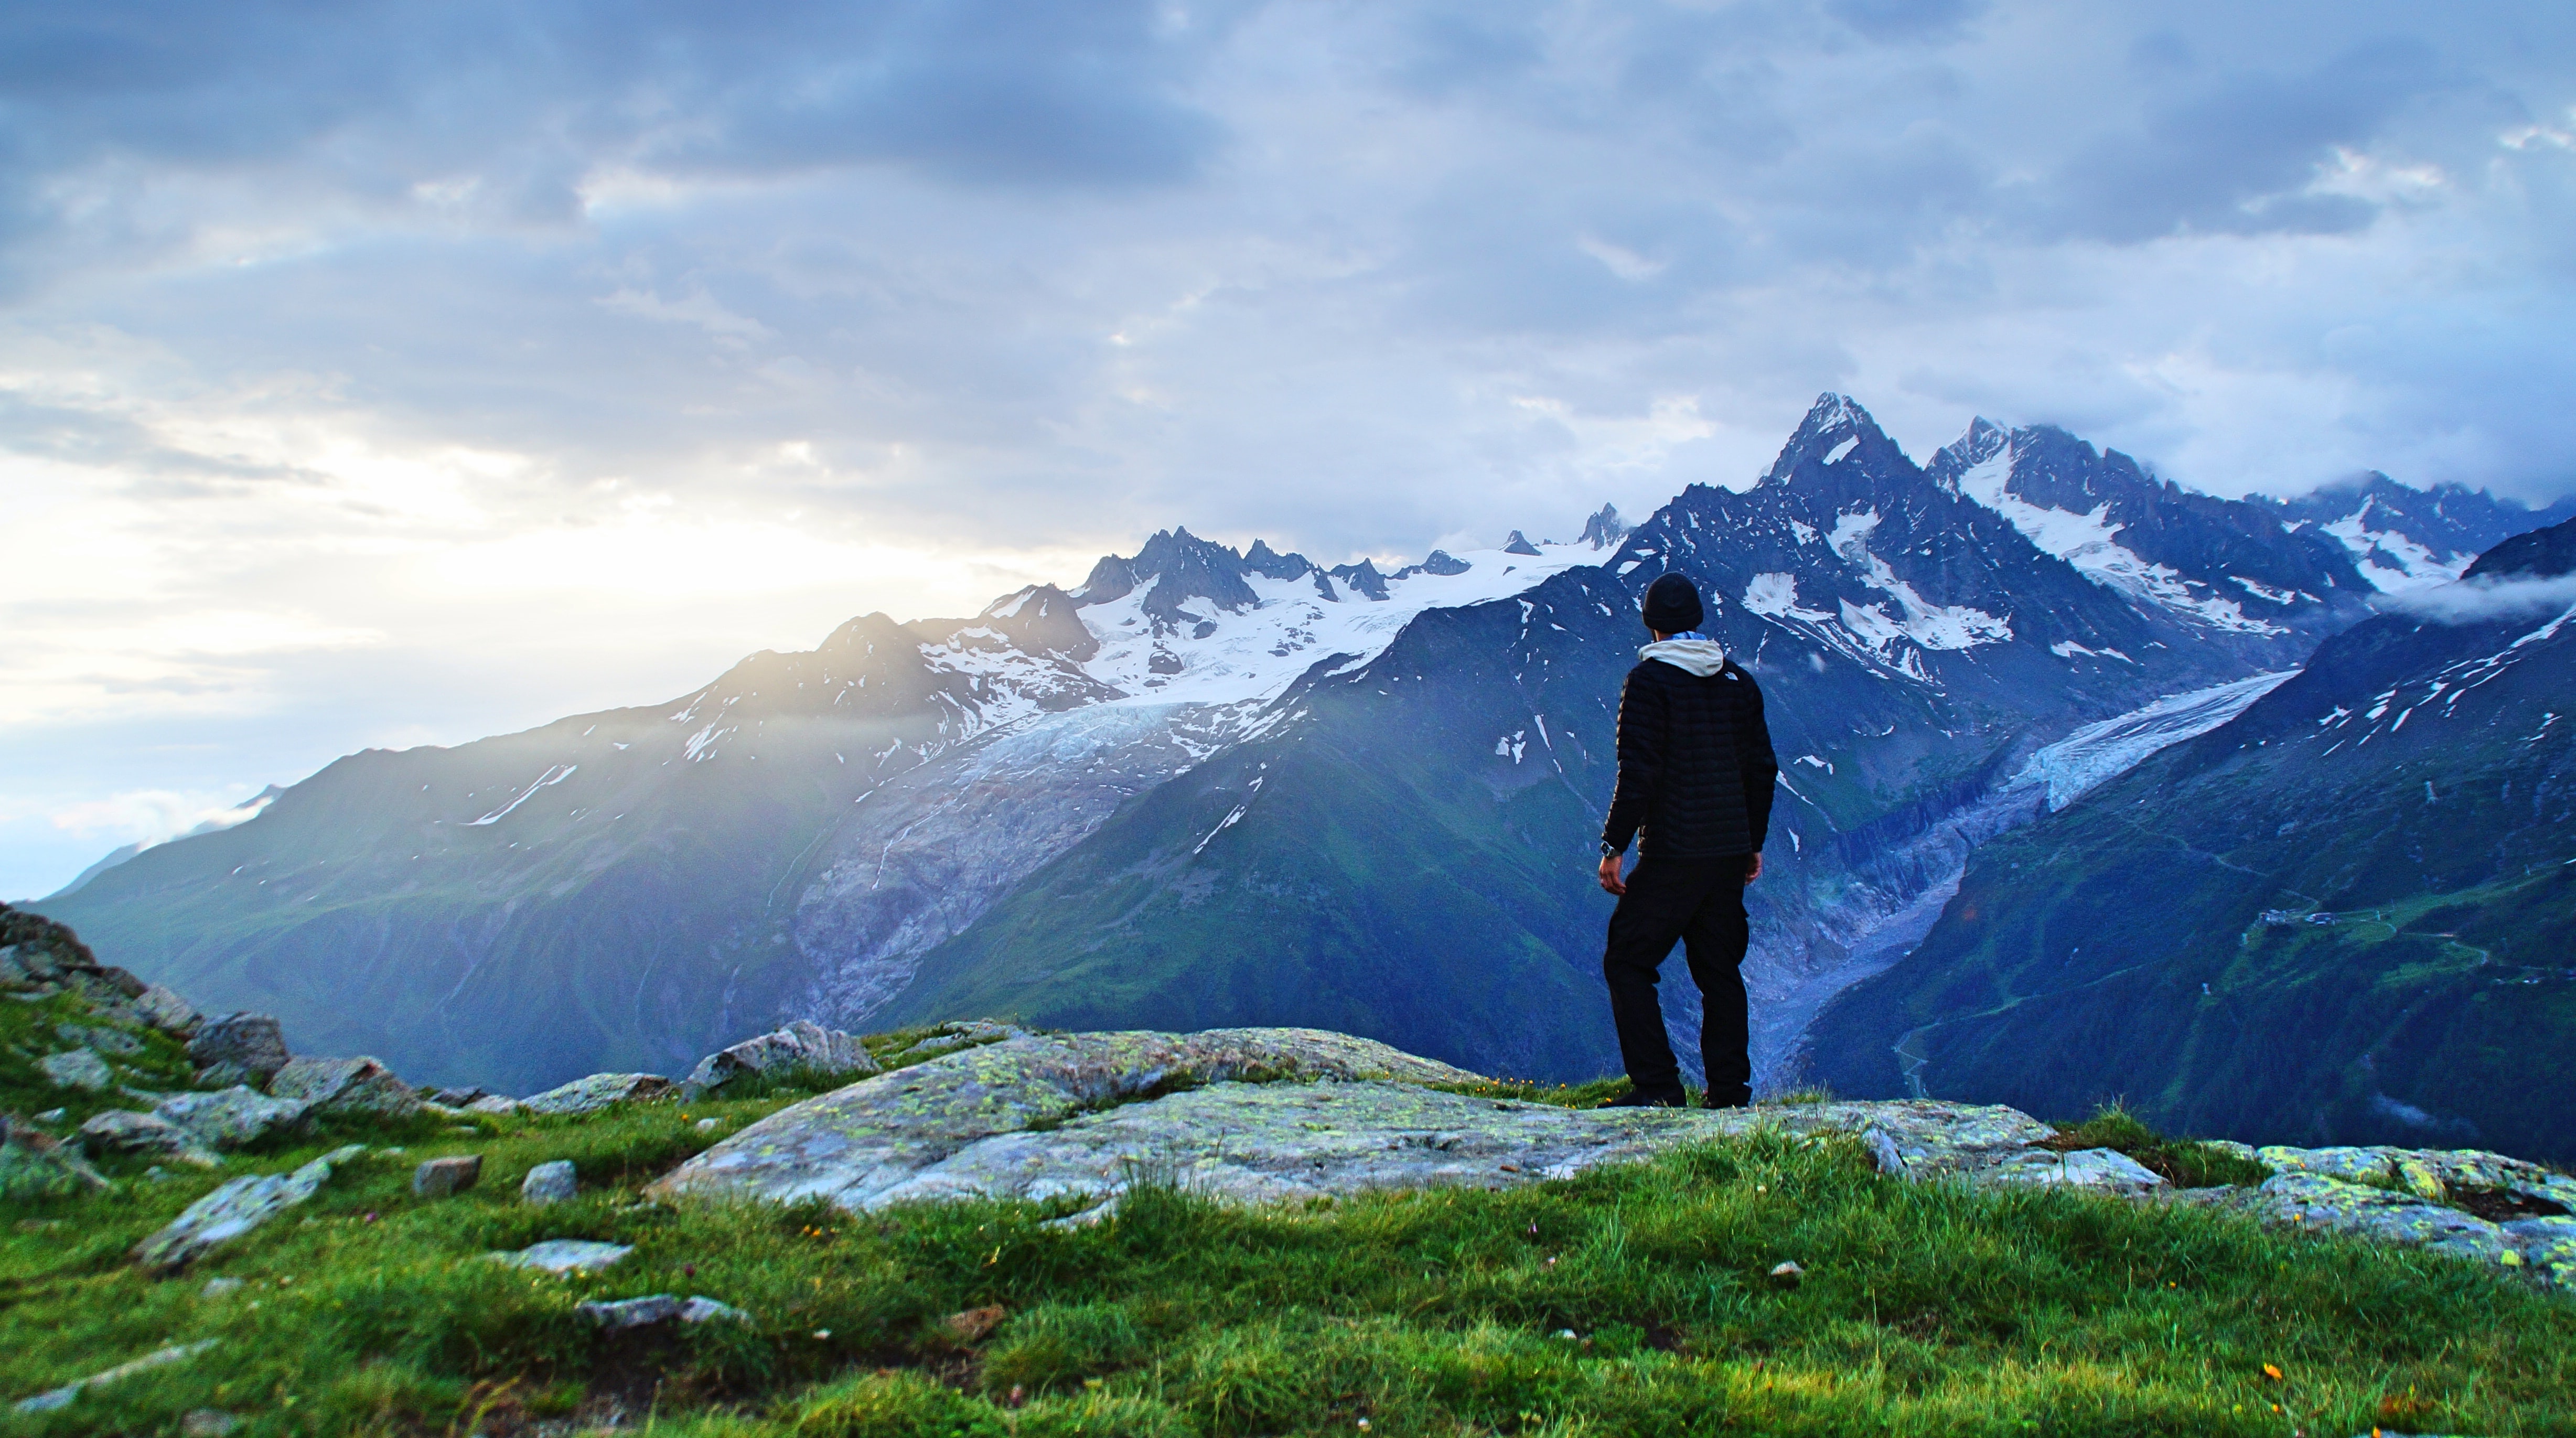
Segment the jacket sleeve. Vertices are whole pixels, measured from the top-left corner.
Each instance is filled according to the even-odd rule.
[[[1617,775],[1614,793],[1602,834],[1602,842],[1625,850],[1649,814],[1663,763],[1666,725],[1662,699],[1650,682],[1642,681],[1637,671],[1632,671],[1623,687],[1617,722]]]
[[[1754,852],[1760,852],[1764,846],[1779,770],[1768,731],[1761,691],[1748,672],[1742,675],[1746,696],[1745,722],[1737,747],[1748,834]]]

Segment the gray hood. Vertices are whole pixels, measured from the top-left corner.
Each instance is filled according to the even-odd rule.
[[[1639,648],[1640,660],[1660,660],[1700,677],[1713,676],[1721,670],[1726,658],[1723,646],[1715,640],[1674,638],[1655,642]]]

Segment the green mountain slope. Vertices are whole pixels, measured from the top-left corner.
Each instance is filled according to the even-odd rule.
[[[2264,1142],[2457,1141],[2562,1158],[2576,1153],[2576,1111],[2562,1099],[2576,1075],[2576,756],[2567,727],[2576,710],[2576,623],[2537,578],[2572,566],[2576,526],[2559,526],[2489,552],[2455,608],[2488,613],[2468,624],[2386,615],[2326,643],[2306,670],[2228,725],[2154,759],[2042,822],[1981,849],[1945,916],[1915,954],[1828,1008],[1815,1033],[1815,1072],[1842,1093],[1926,1092],[2067,1115],[2117,1095],[2162,1126]],[[2520,585],[2540,609],[2486,603]]]

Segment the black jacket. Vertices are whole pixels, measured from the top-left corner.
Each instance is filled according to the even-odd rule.
[[[1765,722],[1761,692],[1749,674],[1730,659],[1717,674],[1701,677],[1659,660],[1647,660],[1634,667],[1624,683],[1617,725],[1617,781],[1602,840],[1621,849],[1642,830],[1641,857],[1721,857],[1759,852],[1766,834],[1778,768]]]

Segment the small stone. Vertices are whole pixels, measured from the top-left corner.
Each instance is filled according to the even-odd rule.
[[[188,1057],[203,1069],[235,1064],[247,1077],[232,1081],[264,1083],[286,1065],[290,1058],[278,1020],[269,1014],[231,1013],[203,1020],[187,1046]]]
[[[140,1177],[142,1182],[156,1184],[166,1181],[170,1176],[167,1170],[158,1165],[151,1165]]]
[[[276,1096],[304,1100],[321,1113],[359,1113],[395,1118],[411,1117],[421,1109],[419,1094],[376,1058],[363,1056],[354,1058],[296,1058],[285,1064],[269,1082],[270,1092]]]
[[[201,1299],[217,1299],[226,1297],[242,1288],[246,1281],[237,1277],[224,1276],[209,1279],[201,1289]]]
[[[545,1206],[566,1201],[574,1197],[577,1185],[575,1167],[570,1160],[556,1160],[536,1165],[529,1170],[521,1186],[522,1201],[531,1205]]]
[[[983,1340],[1008,1317],[1007,1309],[999,1305],[989,1305],[950,1315],[945,1321],[946,1328],[962,1343],[973,1344]]]
[[[665,1323],[681,1316],[684,1308],[682,1300],[670,1294],[656,1294],[631,1299],[608,1301],[588,1301],[576,1305],[575,1311],[578,1316],[605,1331],[616,1331]]]
[[[654,1100],[672,1095],[676,1087],[662,1075],[603,1073],[591,1075],[525,1099],[520,1105],[528,1111],[550,1115],[573,1115],[590,1113],[623,1102]]]
[[[722,1126],[721,1121],[713,1117],[706,1117],[696,1121],[693,1127],[698,1133],[711,1134],[717,1132]]]
[[[502,1096],[487,1096],[470,1101],[462,1107],[467,1113],[499,1117],[505,1117],[519,1112],[523,1106],[518,1100]]]
[[[69,1112],[64,1108],[58,1107],[34,1114],[34,1120],[41,1123],[52,1124],[60,1123],[66,1120]]]
[[[39,1061],[39,1067],[50,1082],[60,1087],[69,1087],[92,1091],[106,1090],[114,1085],[115,1077],[111,1067],[95,1052],[86,1047],[47,1056]]]
[[[1783,1261],[1772,1268],[1769,1272],[1770,1277],[1794,1286],[1802,1279],[1804,1272],[1803,1267],[1794,1261]]]
[[[693,1295],[687,1299],[678,1316],[683,1323],[698,1324],[713,1321],[724,1321],[750,1324],[754,1322],[752,1316],[744,1310],[706,1297]]]
[[[226,1438],[241,1426],[241,1420],[231,1413],[212,1409],[197,1409],[186,1414],[181,1421],[181,1432],[184,1438]]]
[[[493,1261],[557,1274],[600,1272],[616,1264],[633,1251],[632,1247],[601,1242],[557,1239],[544,1241],[521,1250],[487,1255]]]
[[[416,1196],[431,1198],[448,1197],[475,1187],[479,1181],[482,1165],[480,1154],[436,1158],[422,1162],[415,1169],[411,1188]]]

